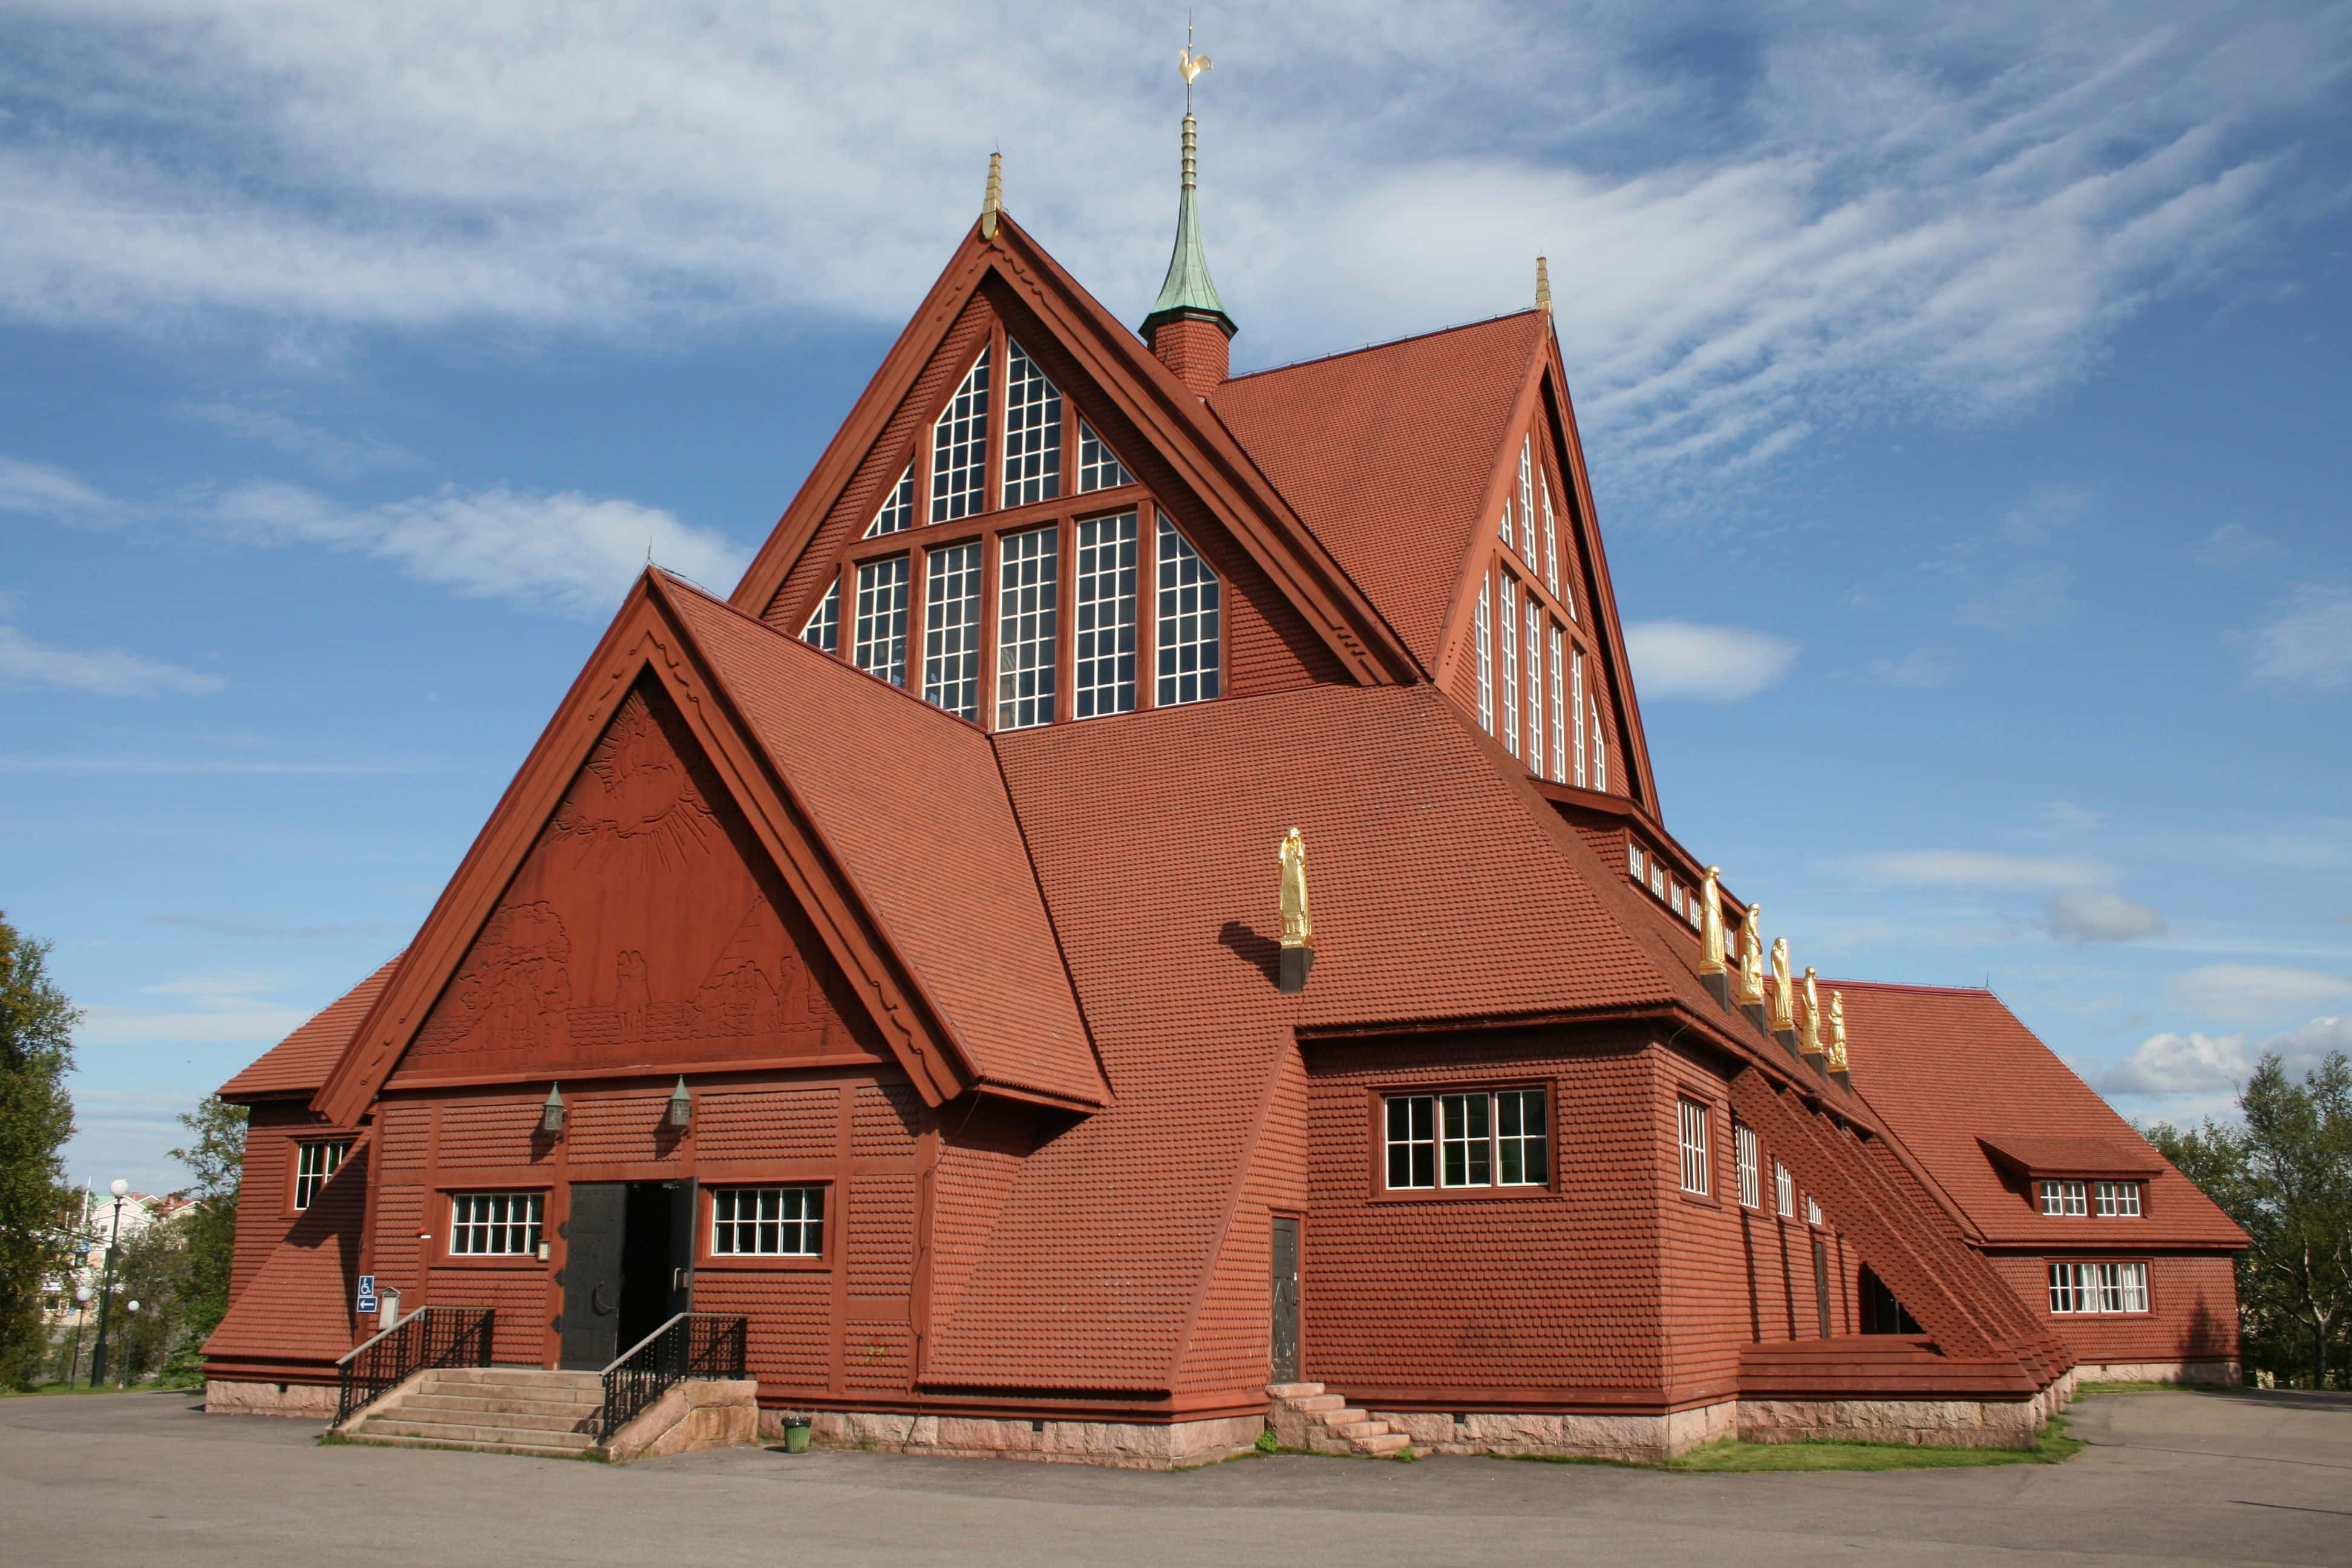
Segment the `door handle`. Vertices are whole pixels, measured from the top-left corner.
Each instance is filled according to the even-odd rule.
[[[592,1288],[590,1304],[593,1311],[600,1315],[609,1314],[615,1309],[606,1299],[604,1287],[601,1283]]]

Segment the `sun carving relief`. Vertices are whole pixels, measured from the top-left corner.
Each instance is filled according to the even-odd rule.
[[[816,1051],[842,1029],[807,969],[790,923],[772,904],[641,692],[625,701],[418,1037],[407,1060],[413,1068],[463,1057],[470,1066],[608,1064]]]

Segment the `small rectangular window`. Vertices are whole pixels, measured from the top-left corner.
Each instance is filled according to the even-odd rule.
[[[1776,1161],[1774,1168],[1777,1211],[1782,1217],[1793,1218],[1796,1214],[1795,1192],[1791,1174],[1784,1165]]]
[[[1005,535],[1001,543],[997,729],[1012,730],[1050,723],[1054,719],[1057,644],[1058,529],[1052,526]]]
[[[2100,1182],[2095,1184],[2095,1194],[2097,1215],[2102,1217],[2137,1217],[2141,1215],[2140,1184],[2134,1182]]]
[[[970,721],[977,718],[982,566],[982,545],[974,542],[929,552],[925,633],[924,696],[932,703]]]
[[[1158,618],[1156,650],[1158,680],[1156,700],[1161,708],[1215,699],[1221,686],[1221,579],[1215,571],[1161,511],[1157,534]]]
[[[1646,860],[1643,849],[1637,844],[1629,846],[1628,855],[1629,873],[1632,880],[1639,885],[1644,882],[1646,874]]]
[[[1478,716],[1482,729],[1491,734],[1495,730],[1492,643],[1489,602],[1492,591],[1492,575],[1490,572],[1484,580],[1473,612],[1476,644]]]
[[[1652,860],[1650,888],[1654,895],[1663,900],[1666,895],[1668,881],[1667,874],[1661,863]]]
[[[1684,894],[1680,884],[1669,881],[1667,897],[1670,907],[1678,915],[1684,910]]]
[[[911,529],[914,522],[914,485],[911,461],[895,486],[891,489],[866,533],[869,538]]]
[[[1486,1093],[1446,1094],[1440,1098],[1441,1129],[1441,1184],[1450,1187],[1492,1184],[1492,1157],[1489,1097]]]
[[[840,582],[837,577],[827,585],[824,595],[803,628],[801,640],[831,652],[837,651],[840,597]]]
[[[713,1256],[782,1256],[820,1257],[823,1253],[824,1187],[812,1185],[718,1188],[712,1192],[712,1231],[710,1251]]]
[[[1549,1183],[1549,1127],[1546,1092],[1539,1089],[1504,1090],[1495,1096],[1497,1184],[1503,1185],[1541,1185]]]
[[[1130,711],[1136,705],[1137,513],[1129,510],[1110,517],[1078,521],[1076,526],[1076,560],[1074,694],[1074,717],[1080,718]]]
[[[299,1145],[294,1207],[298,1210],[307,1210],[328,1181],[340,1167],[351,1145],[349,1141],[304,1142]]]
[[[1433,1188],[1436,1184],[1435,1104],[1434,1096],[1403,1096],[1390,1098],[1386,1103],[1387,1186],[1391,1189]]]
[[[1008,338],[1003,504],[1010,508],[1058,498],[1061,474],[1063,414],[1061,394],[1018,344]]]
[[[1809,1224],[1815,1226],[1821,1226],[1823,1221],[1823,1215],[1818,1201],[1809,1196],[1806,1200],[1807,1219]]]
[[[1752,1209],[1760,1207],[1761,1200],[1759,1140],[1753,1129],[1743,1125],[1735,1125],[1736,1155],[1738,1186],[1738,1200],[1741,1205]]]
[[[1681,1185],[1684,1190],[1703,1194],[1711,1192],[1706,1107],[1684,1098],[1677,1100]]]
[[[906,644],[909,563],[905,555],[860,565],[854,652],[856,666],[897,686],[906,682]]]
[[[1079,493],[1087,493],[1133,483],[1131,475],[1108,446],[1085,420],[1079,420]]]
[[[971,516],[982,510],[990,373],[988,350],[983,350],[934,426],[930,513],[933,523]]]
[[[2087,1214],[2085,1184],[2080,1181],[2044,1181],[2040,1184],[2042,1211],[2045,1216],[2081,1216]]]
[[[541,1242],[545,1195],[543,1192],[454,1194],[448,1251],[454,1256],[533,1256]]]
[[[2146,1263],[2052,1263],[2048,1265],[2050,1309],[2053,1314],[2103,1314],[2144,1313],[2149,1310],[2148,1273]]]

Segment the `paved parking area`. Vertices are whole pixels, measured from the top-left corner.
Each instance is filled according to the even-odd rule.
[[[1441,1457],[1408,1465],[1289,1457],[1254,1458],[1174,1475],[1006,1462],[736,1448],[617,1468],[567,1461],[313,1444],[317,1426],[265,1417],[205,1416],[174,1394],[0,1399],[0,1563],[10,1568],[167,1563],[181,1568],[326,1563],[333,1568],[515,1568],[533,1564],[1022,1564],[1348,1563],[1351,1565],[1689,1564],[2352,1563],[2352,1396],[2171,1392],[2089,1397],[2076,1406],[2074,1432],[2095,1446],[2065,1465],[1863,1474],[1710,1476]]]

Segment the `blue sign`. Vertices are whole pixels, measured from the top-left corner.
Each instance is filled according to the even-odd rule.
[[[375,1277],[372,1274],[359,1276],[355,1310],[361,1314],[373,1314],[379,1310]]]

